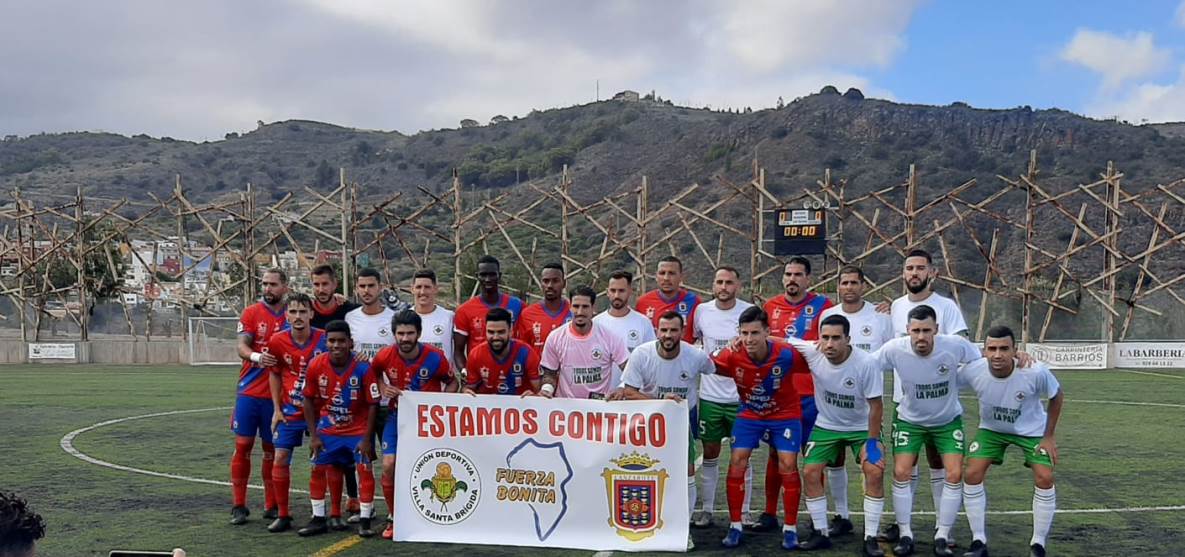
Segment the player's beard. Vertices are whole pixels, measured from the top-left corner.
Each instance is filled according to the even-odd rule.
[[[507,341],[499,339],[497,340],[491,339],[488,341],[490,349],[492,353],[498,354],[502,353],[505,349],[507,345]]]
[[[915,294],[921,293],[927,289],[930,283],[930,277],[923,277],[920,282],[914,285],[907,283],[907,288],[910,293]]]
[[[416,345],[419,341],[415,341],[403,342],[398,342],[400,352],[406,354],[411,354],[415,349]]]
[[[329,305],[333,300],[333,293],[327,294],[318,294],[315,298],[318,303],[322,305]]]
[[[674,351],[678,345],[680,341],[679,339],[660,339],[661,346],[665,352],[669,353]]]
[[[274,305],[278,304],[280,297],[274,294],[268,293],[264,293],[262,298],[265,303],[269,305]]]
[[[623,299],[615,298],[610,300],[610,304],[612,308],[616,310],[620,310],[626,307],[628,303],[628,299]]]

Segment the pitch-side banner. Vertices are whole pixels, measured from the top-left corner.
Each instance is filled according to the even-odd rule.
[[[1111,345],[1112,365],[1121,368],[1185,368],[1185,343],[1177,342],[1124,342]]]
[[[1080,344],[1048,344],[1028,343],[1024,348],[1034,358],[1045,363],[1052,369],[1107,369],[1108,345],[1102,343]]]
[[[686,404],[667,401],[606,401],[487,395],[479,396],[404,391],[400,398],[396,474],[395,540],[635,551],[683,551],[687,546],[689,514],[687,503],[688,411]]]

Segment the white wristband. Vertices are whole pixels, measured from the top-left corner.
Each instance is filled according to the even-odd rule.
[[[250,356],[249,355],[249,360],[254,363],[260,363],[262,360],[262,353],[258,352],[252,352]]]
[[[549,396],[554,394],[555,390],[555,386],[549,383],[550,384],[545,384],[541,386],[540,392]]]

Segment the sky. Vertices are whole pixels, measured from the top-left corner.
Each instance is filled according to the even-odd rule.
[[[456,127],[463,118],[487,122],[493,115],[522,116],[531,111],[587,103],[625,89],[656,93],[683,106],[760,109],[815,92],[826,85],[860,88],[867,96],[908,103],[943,104],[960,101],[982,108],[1055,107],[1098,118],[1118,118],[1135,123],[1185,120],[1185,0],[1125,2],[1077,0],[970,2],[951,0],[656,0],[652,1],[442,0],[415,2],[391,0],[205,0],[198,2],[107,0],[100,2],[40,0],[0,4],[0,135],[26,135],[43,132],[103,131],[207,141],[254,129],[257,121],[307,119],[360,128],[405,132]]]

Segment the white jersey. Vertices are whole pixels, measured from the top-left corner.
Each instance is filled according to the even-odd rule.
[[[863,301],[861,309],[854,313],[848,313],[843,310],[842,305],[836,305],[824,311],[820,320],[824,319],[831,315],[841,315],[849,321],[851,345],[869,353],[875,352],[886,342],[894,337],[892,321],[889,314],[878,312],[873,304]]]
[[[422,322],[422,331],[420,342],[431,345],[443,351],[451,366],[454,357],[453,328],[454,312],[436,304],[434,311],[428,314],[420,314]]]
[[[350,327],[355,352],[360,360],[370,361],[381,349],[394,344],[394,337],[392,329],[392,322],[395,312],[388,307],[384,307],[380,314],[372,315],[365,314],[362,307],[357,308],[345,314],[345,320]]]
[[[1054,397],[1060,389],[1060,384],[1046,365],[1038,362],[1028,368],[1017,367],[1007,378],[998,378],[992,375],[987,359],[981,359],[966,366],[959,376],[960,384],[975,391],[979,401],[980,416],[979,427],[1000,433],[1031,437],[1040,437],[1044,435],[1047,417],[1046,410],[1041,399]]]
[[[622,379],[622,385],[632,387],[653,398],[659,398],[668,393],[674,393],[687,400],[690,409],[694,409],[698,402],[698,385],[701,374],[707,377],[715,376],[715,365],[704,351],[682,340],[679,352],[674,359],[663,358],[658,352],[658,340],[643,343],[630,355]]]
[[[727,310],[719,309],[715,300],[697,305],[694,312],[693,322],[694,326],[694,336],[700,340],[703,350],[710,354],[726,346],[738,333],[738,323],[740,314],[754,305],[738,299],[732,308]],[[736,404],[740,402],[735,382],[730,378],[717,376],[713,374],[702,377],[700,385],[700,395],[702,399],[721,404]]]
[[[951,299],[932,292],[926,299],[916,302],[910,301],[907,295],[895,299],[891,306],[891,317],[894,336],[907,336],[908,314],[913,308],[922,305],[928,305],[935,311],[938,328],[938,334],[953,335],[968,330],[965,321],[959,306]],[[893,401],[899,403],[902,397],[901,380],[894,373],[894,388]]]
[[[808,362],[815,388],[815,398],[818,414],[816,425],[820,428],[832,431],[846,432],[867,431],[869,427],[869,399],[884,397],[884,374],[876,359],[862,350],[854,349],[846,360],[838,365],[831,363],[822,352],[817,349],[814,342],[803,341],[796,338],[788,338],[787,342],[800,352]]]
[[[634,349],[646,342],[656,339],[653,323],[642,314],[631,308],[625,317],[616,317],[609,314],[607,310],[595,316],[593,321],[604,327],[622,340],[628,351],[632,353]]]
[[[952,335],[935,335],[933,351],[927,357],[919,356],[913,351],[910,337],[899,337],[887,342],[875,355],[882,370],[892,368],[905,395],[897,404],[897,416],[904,421],[917,426],[936,427],[948,424],[964,412],[959,400],[957,376],[960,372],[960,366],[982,358],[979,348],[962,336]]]

